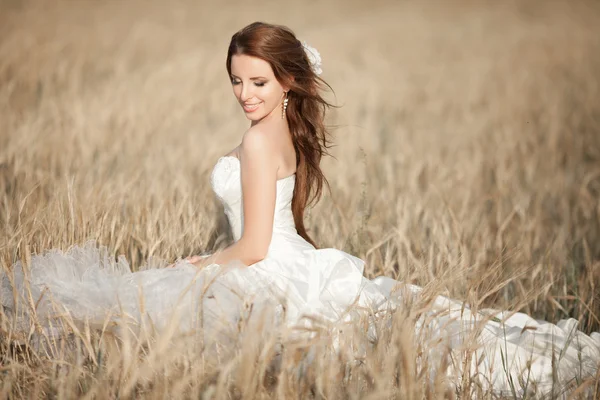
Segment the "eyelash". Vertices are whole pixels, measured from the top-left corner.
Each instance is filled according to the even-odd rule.
[[[260,87],[261,87],[265,86],[266,82],[255,82],[255,86]],[[241,82],[235,81],[231,80],[233,81],[231,81],[232,85],[236,85],[240,83]]]

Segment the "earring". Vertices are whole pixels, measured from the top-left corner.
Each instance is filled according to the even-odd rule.
[[[283,101],[282,115],[282,119],[286,118],[285,117],[288,102],[287,93],[288,92],[284,92],[285,94],[285,99]]]

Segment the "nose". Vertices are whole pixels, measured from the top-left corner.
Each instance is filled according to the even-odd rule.
[[[248,84],[246,85],[242,83],[241,84],[240,101],[245,102],[250,98],[253,96],[252,85]]]

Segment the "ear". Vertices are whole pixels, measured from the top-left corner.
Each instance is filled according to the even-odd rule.
[[[291,87],[290,85],[282,85],[283,88],[286,92],[290,91]],[[291,82],[295,82],[295,78],[292,76],[290,76],[289,79]]]

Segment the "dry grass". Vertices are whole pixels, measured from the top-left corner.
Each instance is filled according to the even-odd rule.
[[[255,19],[287,24],[323,54],[325,78],[337,92],[333,100],[344,107],[329,114],[336,143],[334,158],[323,163],[333,189],[309,215],[307,223],[318,244],[345,250],[367,260],[367,276],[386,275],[467,301],[476,308],[517,309],[542,319],[578,318],[582,331],[600,330],[600,22],[600,4],[594,1],[410,2],[296,2],[205,4],[198,2],[45,2],[5,0],[0,2],[0,256],[2,269],[52,247],[62,249],[93,239],[127,258],[135,270],[150,257],[168,259],[216,249],[226,243],[220,211],[209,188],[208,175],[217,157],[236,145],[247,124],[231,94],[223,62],[230,34]],[[412,346],[410,323],[417,310],[398,317],[359,366],[346,355],[303,362],[306,343],[292,344],[277,353],[273,337],[248,339],[230,363],[215,366],[205,360],[189,340],[178,340],[180,351],[157,342],[119,341],[93,330],[75,332],[74,350],[56,348],[49,358],[10,343],[14,333],[4,316],[0,333],[0,397],[129,397],[262,398],[385,398],[493,397],[468,380],[453,394],[440,385],[427,386],[428,377],[414,372],[420,349]],[[317,355],[332,347],[329,338],[320,337]]]

